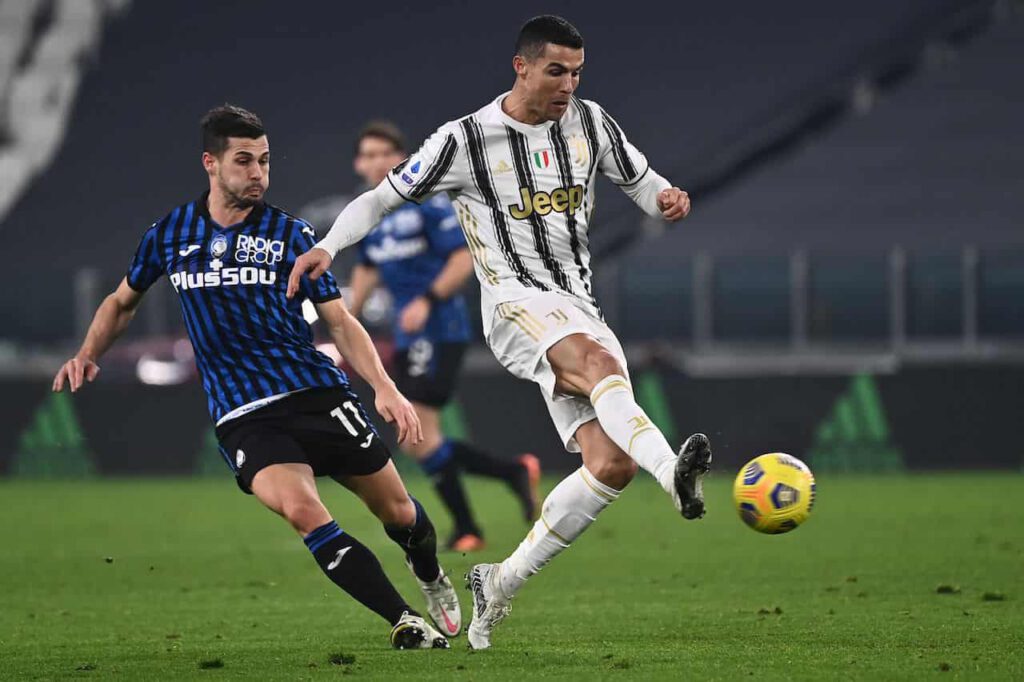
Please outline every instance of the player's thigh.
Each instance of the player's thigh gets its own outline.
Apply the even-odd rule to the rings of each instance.
[[[253,494],[267,507],[285,518],[300,532],[308,533],[330,521],[330,515],[320,500],[312,469],[308,464],[290,463],[280,463],[267,466],[259,470],[252,479],[250,485]]]
[[[575,335],[590,335],[593,330],[592,320],[566,297],[552,292],[544,292],[519,301],[500,303],[495,309],[495,316],[488,334],[488,343],[497,360],[515,376],[538,383],[548,395],[556,395],[556,376],[546,354],[551,347],[568,337]]]
[[[383,468],[376,472],[366,475],[335,476],[336,479],[360,498],[371,512],[386,525],[408,526],[415,523],[416,511],[403,482],[393,462],[389,461]]]
[[[252,481],[262,470],[273,465],[282,464],[311,465],[305,449],[289,430],[289,421],[285,407],[273,405],[263,408],[268,412],[241,417],[216,428],[220,448],[236,476],[240,488],[246,492],[252,492]]]
[[[556,378],[556,391],[583,396],[589,396],[595,385],[607,376],[625,374],[624,362],[620,359],[621,353],[616,353],[614,346],[590,334],[573,334],[560,340],[547,351],[546,356]]]
[[[622,489],[632,480],[637,471],[637,464],[611,440],[601,427],[598,421],[594,420],[581,425],[574,435],[580,447],[584,465],[593,476],[603,483],[617,489]]]

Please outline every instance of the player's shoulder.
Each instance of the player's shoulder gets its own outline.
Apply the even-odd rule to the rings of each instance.
[[[283,218],[287,221],[293,223],[297,231],[308,235],[314,238],[316,237],[316,231],[314,226],[309,222],[278,206],[273,204],[266,203],[264,209],[272,213],[271,222],[274,222],[275,218]]]
[[[498,100],[493,100],[473,111],[456,118],[448,121],[438,127],[437,132],[439,134],[445,135],[451,134],[457,137],[461,137],[465,127],[468,122],[486,122],[495,117]]]
[[[149,225],[144,232],[144,236],[148,237],[153,236],[157,236],[163,232],[166,228],[171,227],[182,220],[186,220],[188,215],[192,212],[199,210],[198,204],[198,200],[193,200],[174,207]]]
[[[586,117],[599,122],[608,115],[604,107],[596,101],[573,96],[572,101],[574,105],[574,112],[577,116]]]

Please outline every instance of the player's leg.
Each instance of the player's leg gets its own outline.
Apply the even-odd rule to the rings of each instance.
[[[397,387],[413,404],[420,419],[424,437],[418,445],[403,447],[403,452],[415,459],[434,484],[435,490],[451,515],[454,528],[448,543],[449,548],[464,551],[484,549],[483,533],[473,517],[450,443],[445,440],[440,424],[440,407],[448,400],[443,385],[449,363],[443,363],[442,358],[451,354],[445,348],[450,344],[436,344],[429,337],[421,336],[404,348],[396,352],[394,364],[394,377]]]
[[[462,483],[458,461],[455,455],[454,443],[446,439],[441,430],[439,409],[413,399],[413,405],[421,422],[424,438],[419,444],[404,446],[403,451],[418,461],[421,468],[430,478],[438,495],[451,515],[454,527],[452,535],[447,544],[449,548],[458,551],[476,551],[484,548],[483,533],[474,518]]]
[[[526,453],[514,459],[499,458],[464,440],[448,439],[452,458],[461,470],[472,474],[501,480],[509,487],[519,500],[526,522],[531,523],[536,519],[537,501],[537,487],[540,475],[539,461],[534,455]],[[438,343],[436,349],[428,389],[421,397],[424,404],[439,410],[449,403],[454,392],[467,346],[467,343]],[[439,412],[435,416],[440,426]]]
[[[253,493],[264,505],[284,518],[302,537],[307,547],[326,576],[351,596],[394,626],[400,622],[405,613],[416,613],[399,594],[385,574],[378,560],[368,548],[338,526],[320,500],[316,487],[312,469],[307,464],[293,463],[282,463],[266,466],[254,474],[249,485]]]
[[[581,535],[607,506],[614,502],[635,474],[637,466],[603,431],[595,419],[580,426],[575,432],[575,439],[583,451],[583,465],[559,483],[545,498],[540,517],[526,537],[509,557],[499,564],[480,564],[473,567],[467,577],[474,601],[474,615],[468,631],[471,646],[476,649],[489,648],[492,629],[509,613],[511,599],[531,576],[535,574]]]
[[[636,401],[622,359],[622,352],[610,331],[602,341],[588,334],[571,334],[548,348],[546,356],[556,377],[556,391],[588,397],[603,430],[619,448],[653,476],[672,498],[678,509],[686,519],[700,518],[705,513],[701,479],[709,468],[711,457],[710,443],[704,434],[695,434],[687,439],[677,455],[662,433]]]
[[[420,586],[428,604],[428,611],[439,628],[448,636],[456,636],[461,630],[461,613],[455,589],[441,568],[437,556],[437,546],[435,529],[421,504],[408,493],[393,463],[389,460],[384,467],[375,472],[364,475],[351,475],[335,477],[357,495],[372,513],[380,519],[388,536],[405,551],[407,563]]]

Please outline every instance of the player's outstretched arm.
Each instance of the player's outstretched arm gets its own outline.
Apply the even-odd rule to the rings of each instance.
[[[317,305],[318,314],[326,325],[331,337],[342,356],[349,362],[358,374],[370,384],[375,393],[375,406],[379,414],[389,423],[395,423],[398,430],[398,442],[416,444],[422,441],[422,428],[415,411],[410,403],[397,389],[385,370],[371,338],[365,329],[347,309],[342,299],[335,299]]]
[[[292,299],[299,289],[301,277],[307,274],[313,280],[318,279],[329,267],[334,257],[338,251],[358,242],[389,212],[403,203],[404,199],[394,190],[386,178],[377,187],[362,194],[347,205],[335,220],[327,235],[311,249],[297,258],[289,278],[286,295]]]
[[[75,392],[87,381],[92,382],[99,373],[99,366],[95,363],[110,347],[128,325],[135,313],[142,298],[143,294],[131,288],[124,278],[117,289],[105,298],[97,310],[82,345],[76,355],[65,363],[56,374],[52,387],[54,392],[62,391],[66,381],[70,385],[71,392]]]
[[[679,188],[671,185],[668,180],[658,175],[653,169],[649,168],[638,181],[628,185],[619,186],[644,212],[653,217],[660,217],[666,221],[673,222],[686,218],[690,211],[690,199],[687,193]]]

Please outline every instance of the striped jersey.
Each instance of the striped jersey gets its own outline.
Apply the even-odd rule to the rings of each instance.
[[[506,115],[500,106],[507,92],[474,113],[443,125],[425,141],[419,150],[387,175],[391,185],[405,199],[421,201],[432,193],[447,191],[451,196],[473,258],[482,293],[482,309],[485,333],[489,332],[495,305],[529,296],[532,291],[555,291],[571,297],[593,314],[601,316],[593,291],[588,235],[597,172],[601,172],[618,185],[627,188],[639,182],[649,171],[648,159],[628,141],[615,120],[596,103],[574,97],[561,119],[536,125],[524,124]]]
[[[260,405],[266,399],[309,388],[348,386],[348,379],[332,360],[314,348],[311,327],[304,319],[300,308],[304,299],[319,303],[341,297],[337,284],[329,271],[314,283],[303,277],[301,293],[290,300],[285,297],[287,280],[296,257],[316,243],[314,230],[309,224],[270,204],[257,204],[243,222],[225,228],[210,219],[206,195],[176,208],[146,231],[127,271],[127,282],[133,290],[144,292],[165,274],[178,295],[185,325],[194,349],[197,367],[208,396],[208,409],[215,423],[244,407]]]

